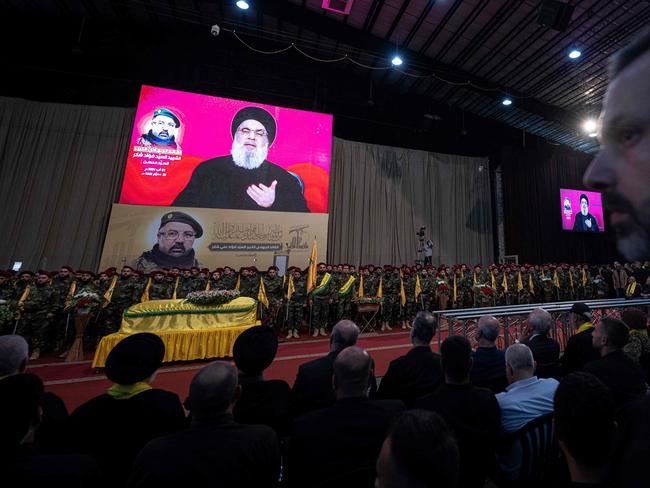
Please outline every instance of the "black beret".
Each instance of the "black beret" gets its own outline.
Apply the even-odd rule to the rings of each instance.
[[[261,123],[265,128],[268,133],[269,146],[272,145],[276,136],[277,126],[274,117],[265,109],[258,107],[250,106],[239,110],[232,120],[231,129],[231,136],[234,138],[236,132],[241,123],[247,120],[255,120]]]
[[[203,232],[202,226],[192,217],[186,213],[177,211],[173,211],[165,214],[161,219],[161,222],[159,228],[161,228],[165,225],[171,222],[177,222],[184,223],[189,225],[193,228],[196,233],[196,237],[199,238],[202,236]]]
[[[582,302],[577,302],[572,305],[570,312],[582,316],[587,313],[590,313],[591,311],[590,307],[586,304]]]
[[[236,340],[233,347],[233,355],[234,361],[238,369],[244,373],[254,375],[259,374],[265,370],[273,361],[277,352],[278,346],[278,342],[276,334],[271,327],[265,326],[254,326],[244,331]]]
[[[109,380],[117,384],[128,385],[136,383],[149,377],[161,366],[165,351],[164,343],[157,335],[150,333],[138,333],[126,337],[115,346],[108,355],[105,367],[105,373]]]
[[[176,127],[180,127],[180,119],[173,112],[166,108],[157,108],[159,109],[155,110],[153,114],[153,118],[154,118],[158,116],[165,116],[170,118],[175,121]]]

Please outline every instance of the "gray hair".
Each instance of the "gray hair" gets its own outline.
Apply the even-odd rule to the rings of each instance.
[[[551,328],[553,323],[552,316],[548,312],[541,308],[535,308],[529,315],[528,320],[529,324],[533,327],[536,334],[547,335]]]
[[[331,350],[341,350],[356,344],[360,331],[359,327],[353,322],[349,320],[341,320],[334,326],[330,338]]]
[[[28,343],[23,337],[19,335],[12,334],[8,335],[0,336],[0,377],[20,373],[27,361],[28,357]]]
[[[189,394],[190,408],[194,416],[198,415],[203,416],[215,415],[226,411],[235,398],[238,382],[238,373],[236,367],[230,363],[223,361],[216,361],[202,368],[194,377],[190,385]]]
[[[411,337],[413,343],[425,344],[428,345],[431,341],[436,332],[437,324],[434,315],[429,312],[423,311],[417,312],[417,314],[412,324]]]
[[[478,327],[481,332],[482,338],[488,341],[493,342],[498,338],[500,330],[498,319],[493,316],[489,315],[481,316],[478,322]]]
[[[505,356],[506,363],[509,364],[514,372],[523,371],[534,371],[535,366],[532,352],[529,347],[524,344],[519,343],[511,345],[506,351]]]

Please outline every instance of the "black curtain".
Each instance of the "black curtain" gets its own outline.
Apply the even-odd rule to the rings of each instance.
[[[592,264],[606,263],[619,258],[616,248],[615,235],[609,228],[606,215],[605,233],[575,233],[563,231],[562,227],[559,197],[560,188],[583,189],[582,177],[593,156],[556,147],[552,148],[545,147],[523,148],[504,147],[499,156],[503,174],[504,219],[506,254],[517,254],[520,262],[540,263],[547,262],[586,262]]]

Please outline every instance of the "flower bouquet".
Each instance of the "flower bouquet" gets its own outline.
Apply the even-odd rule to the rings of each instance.
[[[450,294],[449,287],[443,280],[438,280],[435,285],[436,295],[439,297],[444,296],[449,297]]]
[[[188,293],[185,299],[185,302],[201,306],[218,306],[226,304],[239,297],[241,292],[237,290],[209,290],[207,291],[199,291]]]
[[[372,296],[364,296],[366,297],[357,298],[356,301],[359,304],[371,304],[382,303],[383,299],[382,297]]]
[[[67,308],[69,310],[73,310],[80,314],[86,314],[90,313],[99,307],[102,303],[102,297],[97,293],[90,291],[81,291],[72,297]]]
[[[14,312],[11,308],[8,303],[0,304],[0,332],[9,324],[14,320]]]

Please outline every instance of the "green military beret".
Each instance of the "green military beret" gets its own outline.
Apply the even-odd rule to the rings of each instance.
[[[191,216],[183,212],[176,211],[172,211],[163,215],[159,228],[159,229],[171,222],[177,222],[184,223],[189,225],[193,228],[196,233],[196,237],[199,238],[202,236],[203,232],[202,226]]]
[[[177,128],[178,127],[180,126],[180,119],[173,112],[166,108],[159,108],[153,112],[153,118],[157,117],[158,116],[165,116],[171,118],[175,123]]]

